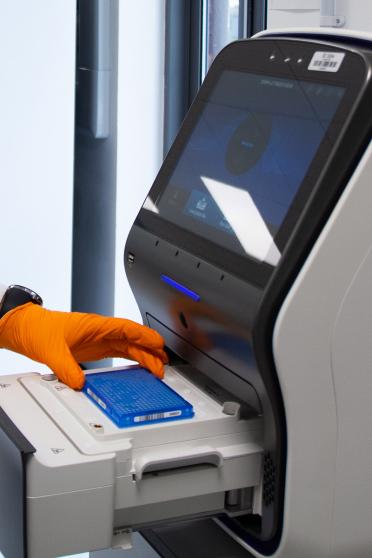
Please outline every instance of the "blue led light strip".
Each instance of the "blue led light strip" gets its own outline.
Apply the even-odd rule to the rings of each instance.
[[[184,294],[192,299],[197,302],[201,301],[200,300],[200,295],[191,290],[174,280],[169,277],[169,276],[163,274],[162,273],[161,278],[163,281]]]

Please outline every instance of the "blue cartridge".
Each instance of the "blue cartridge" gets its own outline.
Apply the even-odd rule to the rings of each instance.
[[[141,367],[97,373],[86,374],[86,381],[83,391],[118,427],[123,428],[190,418],[194,416],[193,406],[185,400],[166,384],[145,369]]]

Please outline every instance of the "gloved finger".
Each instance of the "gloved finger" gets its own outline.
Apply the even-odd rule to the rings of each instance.
[[[164,377],[164,364],[162,360],[150,353],[147,353],[144,351],[134,349],[134,350],[129,352],[128,358],[136,361],[142,366],[151,372],[152,374],[161,379]]]
[[[85,344],[72,348],[71,351],[76,361],[79,362],[91,361],[100,360],[106,358],[112,358],[116,356],[111,349],[109,343],[107,342]]]
[[[168,355],[164,349],[165,348],[157,349],[152,349],[148,347],[115,340],[110,341],[110,350],[121,353],[121,358],[133,358],[129,355],[136,353],[142,353],[150,355],[158,359],[164,364],[168,364],[169,360]]]
[[[137,361],[140,365],[152,372],[156,377],[160,378],[164,378],[164,365],[167,361],[166,353],[164,353],[166,361],[162,354],[162,358],[156,354],[141,347],[134,345],[128,345],[124,350],[120,350],[120,347],[115,343],[112,349],[116,351],[116,356],[120,356],[123,358],[127,358],[131,360]]]
[[[154,330],[148,327],[126,319],[107,317],[94,314],[77,314],[71,313],[71,325],[66,335],[69,346],[81,343],[98,343],[104,340],[126,340],[131,343],[145,346],[152,350],[164,349],[164,341],[160,334]],[[79,330],[79,334],[76,338],[76,329],[77,325]],[[78,320],[78,325],[74,322]]]
[[[82,370],[71,353],[69,348],[65,343],[61,343],[60,347],[56,350],[55,350],[52,358],[45,362],[53,371],[61,382],[62,382],[74,389],[80,390],[84,385],[86,379]]]
[[[77,362],[93,361],[105,358],[113,358],[115,357],[128,358],[128,343],[125,341],[112,341],[104,340],[99,343],[82,344],[81,346],[74,347],[70,350]],[[142,347],[142,349],[152,354],[160,359],[165,365],[168,361],[168,357],[166,353],[163,349],[155,350],[148,350],[147,347]]]
[[[145,352],[151,354],[155,357],[161,360],[163,364],[168,364],[169,360],[168,356],[164,349],[157,350],[153,350],[149,349],[146,347],[134,345],[128,345],[128,349],[130,350],[130,347],[136,347],[136,348]]]
[[[127,320],[125,321],[130,323],[124,324],[123,331],[125,337],[128,342],[128,345],[136,345],[144,347],[149,350],[156,352],[162,352],[164,348],[164,340],[162,336],[156,331],[146,326],[137,324],[133,322]]]

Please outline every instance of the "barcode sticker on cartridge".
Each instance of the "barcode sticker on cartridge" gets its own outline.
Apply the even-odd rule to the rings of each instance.
[[[338,71],[345,56],[345,53],[335,52],[330,52],[316,51],[313,56],[308,67],[308,70],[317,71],[334,72]]]
[[[181,411],[179,409],[178,411],[174,411],[158,413],[146,415],[138,416],[134,417],[133,421],[137,423],[141,422],[150,421],[161,420],[167,418],[176,417],[181,415]]]

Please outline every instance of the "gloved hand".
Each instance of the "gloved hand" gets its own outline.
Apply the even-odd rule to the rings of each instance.
[[[81,390],[86,380],[78,362],[97,360],[108,357],[121,357],[135,360],[158,377],[163,378],[163,366],[167,361],[163,339],[156,331],[129,320],[75,312],[50,311],[30,302],[6,313],[0,320],[0,347],[12,350],[49,366],[59,379],[72,388]]]

